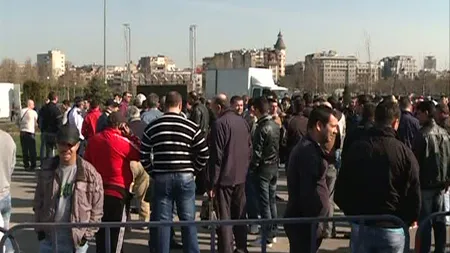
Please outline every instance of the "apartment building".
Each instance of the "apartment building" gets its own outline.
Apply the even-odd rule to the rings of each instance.
[[[425,56],[424,58],[423,69],[426,71],[435,72],[436,70],[437,65],[437,61],[435,56]]]
[[[138,67],[141,72],[146,72],[148,73],[153,72],[168,71],[172,71],[176,70],[175,62],[168,57],[163,55],[158,55],[156,56],[149,56],[141,57],[138,64]]]
[[[267,68],[272,69],[274,80],[277,82],[279,78],[285,76],[286,58],[286,46],[283,39],[283,35],[279,32],[276,43],[274,44],[273,48],[249,49],[231,50],[226,52],[216,53],[211,57],[207,57],[203,58],[203,63],[204,69],[223,69],[246,68],[254,67],[259,68]]]
[[[400,78],[413,79],[418,75],[418,71],[414,57],[410,56],[400,55],[390,57],[385,57],[381,59],[379,63],[381,68],[382,76],[384,78],[395,77]]]
[[[359,63],[358,62],[356,71],[357,80],[357,84],[362,85],[373,83],[375,83],[379,81],[380,70],[379,65],[375,63],[368,62],[366,63]]]
[[[309,54],[305,56],[305,84],[308,89],[315,90],[318,92],[329,92],[338,88],[342,88],[346,85],[353,85],[357,84],[357,58],[353,56],[339,56],[336,51],[331,50],[318,53]]]
[[[58,50],[51,50],[46,53],[37,54],[37,61],[38,73],[41,78],[48,79],[53,78],[57,78],[64,75],[66,68],[65,64],[66,60],[66,56],[62,51]]]

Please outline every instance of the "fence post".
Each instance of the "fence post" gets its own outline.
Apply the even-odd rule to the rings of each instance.
[[[59,252],[58,249],[58,245],[57,236],[58,238],[56,228],[55,226],[52,230],[52,239],[53,243],[52,244],[53,252]]]
[[[317,222],[313,222],[311,225],[310,236],[310,251],[311,253],[315,253],[318,251],[316,250],[317,244],[317,238],[316,236],[317,232],[317,228],[318,224]]]
[[[111,237],[110,228],[111,227],[105,227],[105,252],[111,252],[111,240],[110,235]]]

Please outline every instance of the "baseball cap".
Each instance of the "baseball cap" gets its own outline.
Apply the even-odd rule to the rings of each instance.
[[[108,99],[107,101],[106,99],[105,106],[119,107],[119,104],[112,99]]]
[[[56,137],[57,143],[66,143],[72,145],[74,145],[78,143],[80,139],[80,135],[79,131],[76,126],[70,125],[63,125],[58,132]]]

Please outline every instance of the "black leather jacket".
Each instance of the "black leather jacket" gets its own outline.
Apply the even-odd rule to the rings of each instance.
[[[200,129],[204,131],[206,133],[208,133],[210,122],[209,112],[205,105],[199,102],[196,102],[192,107],[192,109],[190,113],[189,119],[198,124]]]
[[[253,148],[253,152],[252,159],[250,165],[250,170],[254,171],[258,171],[258,168],[264,165],[270,165],[277,164],[279,160],[279,151],[280,129],[279,125],[274,121],[270,115],[266,115],[259,119],[256,124],[257,124],[252,140]]]
[[[450,135],[445,129],[437,125],[433,119],[430,123],[422,127],[420,134],[416,139],[413,146],[413,150],[419,163],[420,169],[420,179],[421,189],[444,189],[449,181],[450,157]]]

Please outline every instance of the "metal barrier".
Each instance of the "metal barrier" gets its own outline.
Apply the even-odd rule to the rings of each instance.
[[[4,235],[0,241],[0,249],[4,246],[7,238],[11,240],[15,252],[20,252],[18,243],[14,238],[14,233],[24,229],[43,229],[52,230],[52,241],[57,242],[58,235],[55,230],[65,228],[80,228],[93,227],[105,229],[105,246],[106,252],[111,252],[110,243],[110,229],[119,227],[140,228],[144,227],[153,228],[163,227],[206,226],[211,227],[210,233],[211,237],[210,248],[210,252],[216,253],[215,245],[216,235],[215,228],[219,226],[236,225],[261,225],[262,229],[262,239],[261,252],[266,253],[267,251],[265,226],[275,224],[308,224],[315,225],[319,223],[330,222],[356,222],[363,224],[368,221],[390,221],[404,228],[405,234],[405,252],[409,252],[409,229],[400,218],[390,215],[372,215],[370,216],[348,216],[332,217],[310,218],[285,218],[265,220],[260,219],[238,220],[190,221],[179,221],[175,222],[171,221],[149,222],[113,222],[91,223],[24,223],[15,225],[8,230],[0,230]],[[317,226],[311,226],[311,252],[315,252],[316,244],[315,235],[317,231]],[[53,252],[58,252],[58,247],[57,243],[53,243]],[[360,236],[364,233],[364,225],[359,231]]]
[[[426,223],[428,223],[435,219],[439,217],[446,216],[450,216],[450,212],[437,212],[430,215],[420,222],[417,229],[415,237],[415,242],[414,251],[420,253],[421,243],[421,233],[423,232],[424,226],[425,228],[428,224]],[[444,223],[446,223],[445,220]]]

